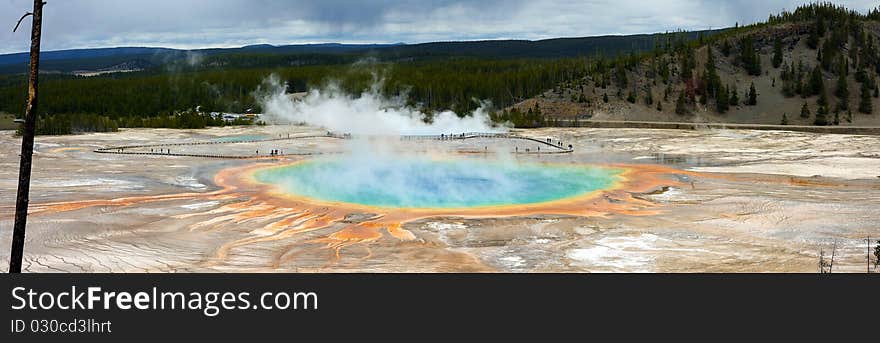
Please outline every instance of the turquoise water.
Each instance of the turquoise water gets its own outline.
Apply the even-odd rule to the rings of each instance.
[[[319,200],[350,203],[373,206],[399,208],[458,208],[539,203],[572,197],[612,186],[620,173],[620,169],[572,165],[548,165],[531,163],[499,162],[473,159],[436,160],[416,158],[406,158],[382,161],[352,161],[344,159],[319,159],[288,166],[260,170],[254,175],[257,181],[278,186],[286,192]]]

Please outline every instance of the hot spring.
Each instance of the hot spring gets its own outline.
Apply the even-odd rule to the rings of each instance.
[[[610,188],[620,179],[621,169],[595,166],[559,164],[529,163],[471,158],[447,158],[439,159],[410,156],[403,156],[394,159],[372,160],[359,159],[355,161],[345,157],[308,160],[288,165],[259,170],[254,175],[255,181],[275,186],[284,193],[326,202],[337,202],[389,208],[428,208],[445,209],[534,204],[581,196],[594,191]]]

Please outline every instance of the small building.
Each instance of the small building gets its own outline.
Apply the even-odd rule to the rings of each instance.
[[[210,112],[212,118],[219,119],[229,122],[241,119],[244,119],[254,121],[260,119],[261,114],[255,113],[237,113],[215,112]]]

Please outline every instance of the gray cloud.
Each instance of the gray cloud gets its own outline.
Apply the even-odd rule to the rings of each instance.
[[[43,46],[47,50],[90,47],[125,46],[158,46],[182,48],[223,47],[261,43],[282,44],[325,42],[364,43],[380,43],[511,38],[534,39],[561,37],[658,32],[670,30],[716,28],[757,21],[783,9],[792,9],[804,1],[787,1],[738,0],[730,1],[688,0],[655,1],[617,0],[574,1],[568,0],[528,1],[524,0],[455,1],[451,0],[429,1],[380,0],[376,1],[313,0],[301,1],[233,0],[154,0],[147,1],[98,0],[49,0],[45,8]],[[0,30],[0,53],[27,51],[29,21],[24,22],[25,29],[13,34],[11,29],[18,17],[33,5],[30,0],[0,0],[0,28],[5,22],[9,29]],[[869,0],[839,1],[851,8],[864,11],[877,4]]]

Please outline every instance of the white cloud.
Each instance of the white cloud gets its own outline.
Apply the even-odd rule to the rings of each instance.
[[[284,44],[326,42],[361,43],[383,43],[512,38],[525,39],[661,32],[666,30],[716,28],[763,20],[770,14],[795,7],[804,1],[735,0],[731,1],[688,0],[655,1],[616,0],[476,1],[380,1],[358,2],[337,0],[279,1],[257,0],[188,0],[115,1],[107,0],[49,1],[45,8],[43,48],[49,50],[84,47],[129,46],[160,46],[182,48],[225,47],[261,43]],[[29,30],[25,29],[13,34],[8,30],[0,30],[0,53],[27,51]],[[10,29],[21,14],[30,9],[32,2],[28,0],[0,0],[0,22],[6,22]],[[864,11],[877,5],[871,0],[839,1],[852,9]]]

